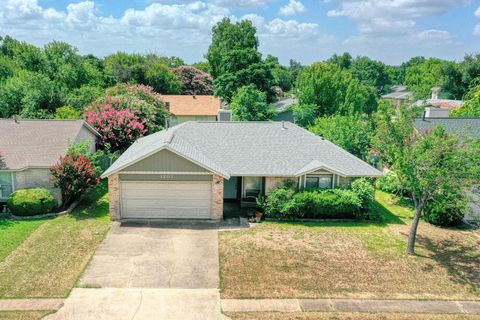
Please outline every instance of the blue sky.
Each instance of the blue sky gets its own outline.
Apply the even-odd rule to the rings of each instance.
[[[348,51],[353,55],[366,55],[390,64],[398,64],[416,55],[432,56],[460,61],[466,53],[480,52],[480,0],[466,0],[190,0],[0,0],[0,35],[8,35],[40,46],[52,40],[66,41],[76,46],[82,54],[91,53],[102,56],[119,51],[181,56],[188,64],[202,60],[210,42],[210,28],[224,16],[236,21],[247,18],[252,20],[258,31],[262,53],[278,56],[283,64],[292,58],[306,64],[327,58],[333,54]]]

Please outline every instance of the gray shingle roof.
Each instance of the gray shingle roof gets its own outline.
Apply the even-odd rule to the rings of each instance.
[[[282,122],[186,122],[175,127],[151,135],[138,140],[103,174],[104,177],[120,170],[164,148],[180,154],[209,169],[227,178],[231,176],[294,176],[321,168],[328,168],[344,176],[382,176],[380,172],[366,163],[332,143],[313,134],[294,124],[286,122],[282,126]]]
[[[65,155],[67,149],[76,139],[82,127],[85,126],[96,135],[99,134],[83,120],[19,120],[16,122],[11,119],[0,119],[0,149],[3,155],[0,169],[19,170],[30,167],[49,167],[56,163],[60,156]]]
[[[414,120],[414,125],[417,130],[426,131],[424,130],[432,129],[438,126],[442,125],[447,133],[456,133],[460,135],[475,138],[480,139],[480,118],[426,118],[424,119],[420,118]]]

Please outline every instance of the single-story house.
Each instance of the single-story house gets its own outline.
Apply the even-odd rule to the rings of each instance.
[[[381,96],[382,99],[385,100],[392,102],[396,107],[399,107],[407,103],[407,102],[411,102],[413,96],[412,92],[408,91],[407,90],[406,86],[401,85],[397,85],[392,87],[393,91],[387,94]]]
[[[443,126],[446,132],[450,134],[454,133],[458,134],[462,136],[480,139],[480,118],[448,118],[424,117],[422,118],[418,118],[414,120],[414,127],[419,131],[424,132],[428,130],[439,126]]]
[[[187,122],[142,138],[133,143],[101,177],[108,177],[110,204],[110,212],[112,220],[170,218],[193,219],[223,219],[224,201],[235,201],[241,205],[255,205],[256,198],[266,194],[276,186],[285,181],[292,181],[301,188],[333,188],[347,185],[356,177],[379,177],[383,173],[334,144],[290,122]]]
[[[0,159],[0,202],[5,202],[10,194],[15,190],[40,187],[49,189],[56,198],[57,204],[61,204],[61,195],[59,190],[55,189],[51,180],[49,168],[58,162],[60,156],[65,156],[68,146],[83,141],[91,141],[91,152],[95,151],[98,132],[83,120],[30,120],[0,119],[0,151],[2,155]]]
[[[171,113],[170,122],[170,126],[174,126],[187,121],[230,121],[231,116],[230,110],[226,110],[225,106],[222,102],[220,98],[210,95],[162,95],[166,109]]]

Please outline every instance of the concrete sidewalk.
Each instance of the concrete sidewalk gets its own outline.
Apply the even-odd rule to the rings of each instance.
[[[30,310],[58,310],[62,305],[65,299],[0,299],[0,311],[23,310],[27,311]]]
[[[301,312],[301,311],[310,312],[316,311],[321,312],[397,312],[420,313],[455,313],[480,314],[480,301],[450,301],[428,300],[371,300],[349,299],[224,299],[221,303],[223,312]]]
[[[220,309],[220,296],[217,289],[166,289],[114,288],[92,289],[75,288],[62,307],[57,313],[46,316],[43,320],[132,320],[149,320],[153,319],[174,320],[180,319],[185,320],[224,320],[229,318],[222,315]]]

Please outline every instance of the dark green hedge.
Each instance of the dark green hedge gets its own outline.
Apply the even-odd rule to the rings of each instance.
[[[360,179],[353,182],[351,189],[310,190],[299,192],[284,186],[276,188],[269,193],[268,196],[259,203],[264,210],[267,217],[273,218],[288,219],[310,218],[311,219],[339,219],[350,218],[363,219],[368,218],[368,211],[373,201],[374,189],[372,185],[364,179]]]
[[[7,201],[7,205],[10,210],[14,215],[21,216],[29,216],[40,215],[52,212],[55,206],[55,201],[53,196],[48,189],[37,188],[35,189],[26,189],[18,190],[11,194]]]

